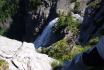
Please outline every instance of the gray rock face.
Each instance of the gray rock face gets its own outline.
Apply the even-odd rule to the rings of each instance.
[[[67,15],[68,13],[69,11],[70,13],[70,3],[71,5],[70,0],[59,0],[57,3],[57,8],[56,12],[59,14],[63,14]]]
[[[58,16],[58,14],[62,15],[62,14],[66,15],[71,11],[73,10],[75,6],[75,2],[71,3],[70,0],[42,0],[42,4],[37,7],[37,9],[32,9],[29,7],[29,3],[28,1],[30,0],[25,0],[25,3],[24,0],[20,0],[19,9],[20,10],[18,10],[16,15],[14,15],[13,19],[12,19],[10,20],[11,19],[7,19],[11,21],[9,21],[4,23],[1,22],[0,25],[0,27],[4,27],[3,28],[7,27],[8,32],[6,33],[10,36],[6,36],[13,39],[14,39],[14,38],[18,40],[22,40],[22,41],[24,40],[29,42],[33,42],[40,33],[42,32],[46,25],[48,25],[49,22]],[[87,0],[77,0],[81,3],[80,10],[83,14],[83,12],[86,6]],[[4,26],[5,25],[7,26]]]
[[[10,28],[10,26],[12,22],[13,21],[11,17],[9,17],[4,21],[0,22],[0,28],[6,29]]]
[[[79,41],[84,44],[88,42],[93,36],[99,36],[104,35],[103,33],[104,27],[104,20],[103,22],[104,16],[103,18],[104,14],[104,1],[102,0],[100,0],[102,1],[98,4],[95,5],[99,7],[98,8],[94,8],[90,6],[87,7],[85,11],[85,14],[83,20],[84,18],[82,25],[81,23],[80,34]],[[93,0],[95,1],[97,0]],[[99,5],[101,6],[98,6]]]
[[[25,39],[26,37],[28,41],[28,38],[32,37],[31,36],[35,37],[40,33],[42,32],[45,27],[48,23],[59,15],[66,15],[71,11],[74,9],[75,5],[75,3],[71,3],[71,1],[69,0],[43,0],[41,5],[37,7],[37,9],[35,13],[32,13],[32,18],[34,22],[33,24],[28,24],[27,22],[26,27],[27,25],[26,30],[27,28],[26,33],[27,33]],[[85,0],[86,1],[80,0],[77,1],[81,3],[80,8],[81,13],[84,13],[84,9],[85,11],[87,1]],[[35,28],[31,29],[32,25],[34,27]],[[32,33],[29,33],[29,28],[30,30]],[[28,35],[28,34],[32,34],[33,35]]]
[[[12,70],[52,70],[51,63],[55,60],[51,58],[44,54],[43,54],[36,52],[36,51],[33,44],[32,43],[28,43],[24,42],[23,43],[15,40],[9,39],[5,37],[0,36],[0,58],[6,60],[9,64],[9,69]]]

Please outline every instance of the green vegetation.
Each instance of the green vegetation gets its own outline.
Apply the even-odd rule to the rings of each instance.
[[[92,1],[90,4],[89,2],[89,6],[95,9],[100,7],[100,4],[101,0],[96,0]]]
[[[0,35],[3,35],[4,34],[6,30],[2,28],[0,28]]]
[[[71,50],[67,48],[70,48],[68,46],[68,42],[67,44],[66,39],[65,39],[63,40],[62,40],[52,45],[53,46],[49,49],[44,48],[42,49],[42,53],[45,53],[54,58],[60,60],[64,60],[64,56],[66,56],[70,51],[68,50]]]
[[[98,44],[96,43],[100,40],[99,39],[98,37],[94,37],[94,38],[90,40],[90,42],[86,45],[87,46],[83,48],[83,47],[80,46],[82,45],[77,45],[75,44],[72,49],[68,43],[67,39],[65,38],[61,40],[56,43],[55,43],[49,48],[42,48],[42,53],[44,53],[48,55],[53,58],[57,59],[58,60],[62,63],[65,61],[68,61],[73,59],[73,57],[74,57],[78,54],[83,52],[86,51],[92,47],[96,44]],[[54,66],[53,67],[57,66],[57,64]]]
[[[100,38],[98,37],[94,37],[89,41],[88,45],[93,46],[97,44],[99,42]]]
[[[56,70],[57,67],[59,69],[62,65],[63,67],[63,64],[57,61],[54,61],[51,65],[53,69],[54,70]]]
[[[17,23],[15,22],[14,21],[15,21],[14,18],[16,18],[17,13],[16,15],[17,12],[21,14],[21,9],[24,9],[22,8],[20,7],[22,6],[26,6],[23,8],[27,9],[22,11],[26,11],[24,12],[28,11],[28,8],[32,10],[32,13],[34,9],[34,12],[37,8],[37,6],[38,6],[43,3],[42,2],[41,0],[0,0],[0,22],[6,24],[5,21],[9,18],[7,17],[13,18],[13,21],[14,22],[10,25]],[[5,28],[1,28],[0,26],[0,35],[2,35],[8,30],[6,29],[5,31]],[[29,3],[26,3],[27,2]],[[24,5],[21,5],[22,4]],[[23,14],[23,13],[22,12],[22,14]]]
[[[67,27],[68,32],[69,30],[74,34],[76,35],[77,33],[78,35],[79,27],[80,24],[76,21],[75,20],[71,15],[67,15],[69,16],[60,16],[59,19],[58,23],[56,24],[53,31],[56,33],[60,33],[61,31]]]
[[[19,6],[18,7],[19,1],[20,0],[0,0],[0,22],[2,22],[2,24],[6,22],[5,21],[7,18],[12,16],[16,13]],[[6,31],[5,28],[0,27],[0,35],[3,35],[5,32]]]
[[[8,16],[12,16],[15,12],[16,13],[17,10],[16,10],[18,7],[19,0],[14,0],[16,1],[12,0],[0,0],[0,21],[6,20],[4,19],[7,18]]]
[[[0,21],[6,20],[4,19],[7,18],[9,16],[13,16],[17,11],[19,7],[19,4],[20,0],[0,0]],[[42,0],[29,0],[30,4],[29,2],[30,8],[32,8],[34,11],[37,7],[38,6],[43,3],[40,1]]]
[[[0,60],[0,65],[1,67],[4,62],[5,64],[5,61],[4,60]]]
[[[9,70],[9,66],[7,62],[3,60],[0,59],[0,70]]]
[[[33,10],[38,8],[36,7],[42,4],[42,1],[40,0],[30,0],[30,6]]]
[[[78,1],[76,0],[70,0],[71,3],[74,2]]]
[[[55,43],[49,48],[42,48],[42,53],[44,53],[50,56],[51,57],[56,59],[63,63],[64,61],[68,61],[72,59],[74,58],[72,57],[74,57],[78,54],[83,52],[84,51],[85,51],[90,48],[91,48],[92,44],[94,45],[98,40],[98,38],[95,39],[95,38],[91,40],[87,46],[88,47],[82,48],[81,45],[78,45],[74,44],[73,49],[68,42],[68,40],[69,39],[65,38],[61,40],[56,43]],[[72,32],[73,33],[73,37],[74,36],[78,35],[79,31],[79,28],[80,24],[75,20],[74,19],[71,15],[67,15],[69,16],[60,16],[60,17],[58,22],[56,26],[55,24],[54,32],[57,33],[61,32],[63,28],[64,29],[67,28],[67,30]],[[52,67],[58,66],[56,65]]]
[[[42,53],[48,54],[49,56],[54,58],[62,62],[71,60],[75,55],[80,53],[88,49],[88,47],[84,48],[83,49],[80,45],[76,45],[71,49],[69,45],[68,44],[66,39],[63,39],[59,41],[51,46],[51,48],[47,49],[49,48],[42,48]]]
[[[58,60],[63,63],[64,61],[68,61],[72,59],[73,59],[74,56],[86,50],[93,45],[95,45],[99,40],[99,38],[95,38],[95,36],[93,40],[92,38],[87,46],[88,46],[90,47],[83,48],[79,45],[76,45],[76,43],[72,49],[68,43],[68,40],[65,38],[52,45],[50,48],[42,48],[42,51],[41,52],[49,55],[49,56],[54,58]],[[59,16],[59,20],[58,22],[53,29],[53,33],[54,32],[57,34],[61,34],[61,32],[67,28],[67,30],[72,32],[73,33],[73,37],[74,36],[78,35],[79,31],[80,24],[69,14],[70,15],[65,16],[63,15]],[[0,21],[4,21],[7,17],[12,16],[16,13],[18,8],[19,8],[19,4],[20,0],[0,0]],[[31,9],[35,11],[38,8],[36,7],[42,4],[42,1],[40,0],[29,0],[29,4],[30,2],[29,6]],[[71,2],[75,2],[74,12],[77,12],[78,14],[80,7],[80,2],[77,2],[77,0],[71,0]],[[93,7],[94,8],[98,8],[99,6],[100,5],[96,5],[102,0],[95,0],[95,1],[90,3],[89,6]],[[53,69],[54,68],[58,66],[60,66],[62,65],[56,62],[53,62],[52,65]],[[4,60],[0,60],[0,69],[3,67],[1,66],[5,64],[5,61]],[[1,28],[0,29],[0,35],[3,35],[5,31],[5,29]]]
[[[86,49],[85,47],[85,49],[80,47],[75,47],[77,46],[79,45],[75,45],[75,46],[73,49],[69,44],[67,39],[65,38],[61,40],[51,46],[51,48],[42,48],[42,53],[48,54],[49,56],[54,58],[57,59],[62,62],[70,60],[77,54],[81,52]],[[73,33],[73,37],[74,36],[78,35],[79,31],[79,26],[80,24],[70,15],[66,16],[60,16],[59,19],[58,23],[54,26],[56,27],[52,29],[55,29],[53,30],[55,33],[59,33],[60,35],[60,32],[66,28],[67,28],[67,30],[72,32]],[[76,48],[78,49],[75,49]]]
[[[64,16],[60,16],[59,19],[58,23],[57,23],[53,29],[53,30],[56,34],[61,32],[63,28],[64,29],[67,28],[65,27],[69,25],[68,24],[66,20],[66,17]]]
[[[77,13],[81,12],[79,11],[80,9],[80,2],[75,2],[74,12]]]

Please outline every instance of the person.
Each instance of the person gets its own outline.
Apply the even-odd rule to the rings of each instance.
[[[95,9],[95,8],[93,9],[92,7],[88,6],[85,11],[85,14],[84,19],[82,23],[80,28],[79,41],[82,46],[85,45],[86,45],[86,44],[93,36],[97,36],[100,37],[100,41],[92,48],[76,56],[73,60],[66,64],[64,68],[61,70],[88,70],[90,69],[93,70],[91,69],[96,70],[104,70],[103,65],[104,67],[104,0],[100,0],[102,1],[98,4],[96,5],[100,5],[99,7]]]

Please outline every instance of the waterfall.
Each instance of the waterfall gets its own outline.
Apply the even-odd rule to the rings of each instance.
[[[59,18],[56,18],[54,19],[50,22],[49,23],[43,31],[41,35],[38,36],[34,43],[36,47],[36,48],[43,47],[48,43],[51,37],[52,33],[52,28],[55,24],[55,22],[56,24]]]

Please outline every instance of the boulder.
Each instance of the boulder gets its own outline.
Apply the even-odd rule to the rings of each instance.
[[[72,13],[72,17],[74,17],[74,20],[79,21],[77,22],[82,23],[83,19],[83,17],[81,15]]]

